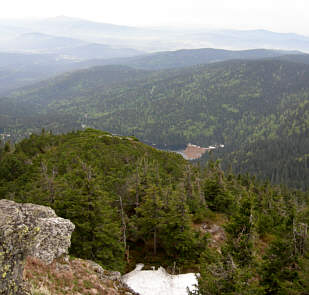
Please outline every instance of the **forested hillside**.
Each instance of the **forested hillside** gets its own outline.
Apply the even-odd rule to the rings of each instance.
[[[72,238],[71,255],[97,261],[105,268],[124,271],[133,268],[136,262],[143,262],[147,265],[163,265],[171,271],[201,271],[198,294],[291,294],[304,295],[309,293],[308,277],[309,271],[307,230],[309,221],[308,194],[272,186],[268,183],[259,182],[248,176],[236,176],[231,173],[224,173],[217,162],[211,162],[204,168],[190,164],[174,153],[159,151],[141,143],[132,137],[121,137],[105,132],[89,129],[62,135],[53,135],[43,130],[41,135],[33,135],[14,146],[7,143],[0,148],[0,194],[2,198],[47,205],[55,209],[58,215],[70,219],[77,226]],[[220,228],[224,232],[219,239],[204,228]]]
[[[133,135],[145,142],[155,144],[160,147],[175,149],[182,148],[189,142],[205,146],[213,144],[224,144],[225,148],[217,156],[222,159],[225,168],[232,164],[236,172],[249,172],[271,180],[276,183],[283,183],[307,190],[309,181],[308,162],[308,147],[309,114],[308,109],[309,87],[309,65],[295,62],[273,59],[249,61],[232,61],[203,66],[154,72],[132,69],[122,66],[106,66],[70,73],[15,92],[11,97],[0,99],[1,110],[0,117],[2,130],[10,133],[14,139],[21,138],[30,132],[37,131],[43,127],[59,132],[80,128],[85,125],[124,135]]]
[[[0,132],[10,132],[12,141],[18,141],[32,132],[39,132],[42,127],[59,133],[81,128],[81,124],[88,123],[87,114],[84,110],[84,100],[92,97],[95,91],[101,94],[108,88],[125,82],[134,81],[146,77],[152,73],[141,70],[136,70],[123,65],[115,66],[95,67],[88,70],[82,70],[65,74],[49,80],[38,83],[34,86],[29,86],[14,92],[12,97],[6,98],[7,97],[0,98]],[[72,100],[77,103],[73,110],[68,106]]]
[[[256,175],[260,178],[270,180],[274,183],[287,185],[291,187],[296,187],[308,190],[309,188],[309,121],[309,103],[308,99],[295,107],[285,111],[284,115],[279,120],[279,125],[275,127],[276,131],[266,136],[258,136],[250,142],[246,142],[236,150],[232,152],[222,153],[222,149],[216,156],[223,159],[223,167],[227,168],[231,165],[236,173],[242,173],[246,172]],[[270,124],[266,123],[257,127],[262,129],[272,128],[272,121]],[[208,160],[206,155],[205,160]]]

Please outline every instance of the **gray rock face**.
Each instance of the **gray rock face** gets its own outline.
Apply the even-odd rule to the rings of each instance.
[[[28,294],[23,285],[23,269],[25,260],[27,256],[34,256],[49,264],[56,258],[68,253],[68,249],[70,246],[71,235],[75,226],[68,220],[58,217],[52,209],[48,207],[30,204],[20,204],[4,199],[0,201],[0,295]]]

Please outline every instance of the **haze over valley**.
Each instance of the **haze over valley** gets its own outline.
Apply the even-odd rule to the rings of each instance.
[[[305,27],[307,2],[296,0],[295,4],[260,2],[244,3],[240,0],[211,2],[198,0],[192,4],[182,1],[140,3],[134,0],[129,4],[117,0],[105,5],[95,0],[90,0],[88,5],[61,3],[57,0],[51,5],[47,0],[46,7],[31,0],[28,5],[22,4],[18,13],[7,3],[7,15],[0,14],[0,198],[0,210],[15,210],[14,220],[0,219],[0,294],[23,295],[27,288],[34,294],[132,294],[150,295],[157,294],[222,295],[241,294],[286,294],[305,295],[309,293],[309,238],[309,33]],[[62,222],[76,230],[65,239],[71,250],[50,264],[34,253],[44,246],[45,255],[57,246],[23,243],[16,238],[37,240],[49,230],[57,233],[57,224],[42,229],[32,222],[39,222],[34,209],[71,220]],[[17,223],[27,227],[27,232],[15,229]],[[36,206],[27,203],[50,206],[55,212]],[[161,291],[154,292],[157,285]]]

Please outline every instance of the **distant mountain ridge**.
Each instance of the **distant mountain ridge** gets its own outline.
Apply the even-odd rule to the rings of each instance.
[[[35,32],[21,34],[8,40],[1,42],[0,40],[0,50],[5,52],[34,53],[44,53],[64,55],[80,60],[85,59],[91,59],[98,58],[103,59],[134,56],[144,54],[144,52],[129,48],[112,47],[106,44],[90,43],[76,38],[64,37]]]
[[[132,48],[148,52],[152,52],[183,49],[202,48],[208,47],[240,50],[259,48],[287,50],[297,50],[309,52],[309,37],[293,33],[281,33],[264,30],[240,30],[197,28],[168,28],[164,27],[150,28],[137,27],[118,25],[62,16],[52,18],[24,21],[17,20],[11,21],[0,21],[0,32],[3,24],[7,33],[11,30],[14,37],[16,34],[16,27],[22,28],[29,33],[37,32],[47,34],[78,39],[91,43],[99,43],[109,45],[113,47]],[[12,28],[8,32],[8,26]]]
[[[15,51],[26,52],[26,51],[34,53],[54,53],[62,49],[75,47],[87,44],[85,41],[80,40],[66,37],[62,37],[54,36],[36,32],[32,33],[28,33],[22,34],[4,43],[0,44],[2,51]]]
[[[161,52],[146,55],[145,54],[134,57],[106,59],[88,59],[86,58],[102,56],[108,57],[119,56],[124,54],[133,56],[139,52],[133,50],[124,48],[120,49],[111,48],[101,44],[87,44],[77,47],[64,49],[60,50],[61,54],[56,53],[52,54],[31,54],[0,52],[0,69],[1,73],[0,78],[0,96],[16,88],[22,87],[54,76],[69,71],[89,68],[93,66],[110,65],[116,64],[121,65],[126,65],[134,68],[150,70],[158,70],[192,66],[200,64],[204,64],[238,58],[241,59],[245,58],[249,59],[260,58],[280,57],[285,54],[289,54],[288,59],[293,59],[297,52],[258,49],[254,50],[240,51],[230,51],[210,48]],[[302,55],[298,59],[302,62],[309,57],[309,55]],[[85,60],[79,61],[80,57]]]
[[[102,59],[107,59],[122,58],[136,56],[145,54],[144,52],[129,48],[114,48],[110,46],[102,44],[95,43],[92,43],[62,50],[61,53],[62,55],[66,55],[73,58],[81,60]]]
[[[113,59],[105,61],[93,61],[99,64],[124,64],[136,68],[152,70],[157,70],[175,68],[188,67],[198,65],[227,61],[227,60],[240,59],[246,60],[253,59],[259,59],[272,58],[286,55],[303,54],[299,51],[269,50],[268,49],[236,50],[229,50],[210,48],[201,48],[199,49],[185,49],[181,50],[160,52],[129,58]]]

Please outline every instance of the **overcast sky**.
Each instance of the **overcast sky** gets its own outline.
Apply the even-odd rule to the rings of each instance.
[[[211,0],[100,0],[8,0],[10,1],[3,0],[1,4],[0,18],[18,18],[41,17],[51,17],[61,15],[83,18],[103,22],[127,25],[187,25],[201,25],[211,27],[227,28],[250,29],[267,29],[279,32],[294,32],[309,35],[309,0]]]

